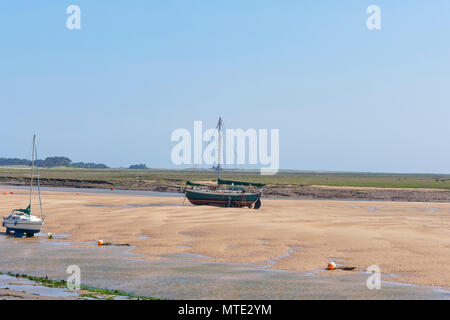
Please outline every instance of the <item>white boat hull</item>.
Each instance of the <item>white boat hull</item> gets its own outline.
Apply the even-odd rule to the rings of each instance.
[[[2,225],[5,227],[7,231],[13,231],[16,233],[21,233],[32,234],[40,232],[41,228],[43,224],[43,220],[34,216],[28,216],[28,217],[12,215],[12,216],[3,219]]]

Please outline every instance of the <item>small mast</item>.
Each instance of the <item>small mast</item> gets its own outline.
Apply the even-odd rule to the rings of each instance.
[[[222,132],[222,125],[223,125],[221,116],[219,119],[216,129],[218,130],[218,164],[217,168],[218,174],[218,179],[221,179],[221,150]]]

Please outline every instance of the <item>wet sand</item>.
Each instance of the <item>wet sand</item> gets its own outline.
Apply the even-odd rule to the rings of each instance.
[[[261,210],[229,208],[199,207],[187,205],[182,207],[183,197],[154,197],[127,195],[116,193],[102,194],[44,191],[43,195],[44,207],[47,217],[44,232],[71,234],[70,241],[95,241],[99,239],[109,242],[135,246],[133,253],[145,254],[144,259],[159,260],[161,255],[191,253],[212,257],[213,261],[222,263],[257,264],[269,269],[304,271],[318,270],[325,267],[330,259],[346,266],[352,266],[364,271],[369,265],[378,265],[387,281],[389,274],[395,274],[393,281],[450,289],[450,204],[404,202],[291,200],[264,200]],[[2,193],[11,190],[3,187],[0,191],[0,211],[5,217],[12,208],[26,207],[28,200],[27,191],[15,190],[13,195]],[[322,276],[342,275],[345,271],[323,271]],[[38,205],[33,208],[37,214]]]
[[[42,233],[33,238],[21,239],[0,234],[0,271],[5,272],[13,267],[18,273],[53,279],[67,279],[66,267],[75,264],[80,267],[82,284],[93,287],[114,290],[119,288],[129,293],[160,298],[200,300],[205,299],[232,299],[245,300],[278,299],[292,300],[319,299],[415,299],[450,300],[450,292],[436,287],[420,286],[390,282],[382,280],[381,290],[368,290],[366,286],[368,274],[361,271],[344,274],[336,274],[331,277],[319,275],[320,270],[309,272],[270,270],[263,266],[258,267],[246,264],[236,264],[211,262],[209,257],[188,253],[163,255],[157,260],[145,260],[132,253],[133,247],[98,247],[91,243],[73,243],[66,240],[67,235],[55,235],[57,240],[48,240]],[[5,287],[34,294],[34,298],[44,299],[57,297],[66,298],[77,298],[76,295],[67,297],[67,293],[78,294],[80,299],[90,299],[77,292],[50,288],[19,285],[24,279],[12,277],[5,279],[0,274],[0,288]],[[114,299],[127,298],[115,295]],[[100,299],[106,298],[93,292]]]

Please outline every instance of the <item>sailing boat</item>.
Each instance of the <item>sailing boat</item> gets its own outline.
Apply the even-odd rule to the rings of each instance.
[[[266,185],[265,184],[227,180],[221,179],[221,166],[220,162],[221,156],[221,143],[223,122],[220,117],[216,128],[218,131],[218,160],[217,171],[218,173],[217,186],[213,189],[209,186],[204,185],[187,181],[184,190],[185,195],[190,202],[195,205],[206,205],[226,207],[245,207],[259,209],[261,205],[261,201],[260,201],[262,189],[255,191],[250,191],[245,189],[260,188]]]
[[[28,237],[32,237],[36,233],[40,232],[42,226],[44,222],[44,217],[42,209],[42,204],[40,192],[40,182],[38,166],[36,169],[36,173],[40,208],[40,217],[37,217],[31,214],[31,207],[32,193],[33,183],[34,161],[36,153],[36,137],[34,134],[33,139],[33,144],[32,161],[30,189],[29,204],[26,209],[13,209],[10,215],[3,219],[2,226],[6,228],[6,233],[13,231],[15,235],[23,235],[24,233]]]

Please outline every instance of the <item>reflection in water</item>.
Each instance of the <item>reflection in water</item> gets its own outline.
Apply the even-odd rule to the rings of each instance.
[[[5,289],[7,288],[11,290],[29,293],[49,297],[61,298],[78,296],[78,293],[69,291],[65,288],[53,288],[37,285],[34,282],[27,279],[18,279],[4,274],[0,274],[0,289]]]

